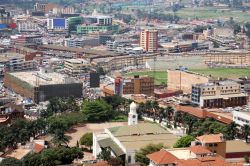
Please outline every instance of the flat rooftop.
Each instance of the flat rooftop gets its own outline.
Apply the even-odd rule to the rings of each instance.
[[[24,60],[25,56],[22,54],[11,52],[7,52],[9,53],[1,53],[0,56],[0,62],[10,61],[12,59],[22,59],[23,58]]]
[[[155,124],[147,123],[140,123],[136,125],[117,127],[107,129],[111,132],[114,137],[116,137],[127,150],[138,150],[146,146],[151,143],[153,144],[157,144],[162,143],[164,146],[169,147],[173,147],[174,143],[176,142],[178,138],[174,135],[163,128]]]
[[[17,78],[19,78],[18,79],[28,83],[32,86],[36,86],[37,83],[39,83],[39,85],[48,85],[59,84],[63,84],[78,83],[77,81],[71,78],[65,76],[61,74],[53,72],[51,73],[44,73],[37,71],[28,71],[24,72],[17,72],[11,73],[9,74]]]
[[[226,153],[242,152],[250,152],[250,144],[248,144],[245,142],[241,140],[232,140],[230,141],[226,141]]]

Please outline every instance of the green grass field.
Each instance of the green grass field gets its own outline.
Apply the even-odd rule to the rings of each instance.
[[[247,76],[250,77],[250,68],[243,69],[231,68],[209,68],[205,69],[189,69],[194,72],[195,72],[209,76],[211,75],[214,78],[222,77],[223,78],[229,78],[233,79],[236,78],[243,77]]]
[[[146,75],[151,76],[155,78],[155,85],[161,85],[162,83],[166,84],[167,82],[167,72],[165,71],[154,71],[156,72],[152,71],[145,71],[141,72],[133,72],[126,74],[130,76],[137,75],[141,75],[139,76]]]
[[[250,77],[250,68],[243,69],[231,68],[206,68],[202,69],[190,69],[190,71],[191,71],[209,76],[211,75],[212,78],[216,79],[219,77],[224,78],[235,79],[240,77],[244,77],[246,76]],[[162,83],[167,84],[167,72],[165,71],[155,71],[157,72],[149,71],[145,71],[141,72],[135,72],[127,73],[126,75],[130,76],[137,75],[141,75],[139,76],[146,75],[151,76],[155,78],[155,85],[161,85]]]
[[[226,10],[218,8],[212,7],[208,7],[202,8],[184,8],[180,10],[179,10],[175,13],[182,18],[189,19],[187,18],[194,19],[192,18],[207,19],[219,19],[217,18],[224,19],[230,19],[230,17],[233,17],[233,19],[238,21],[241,22],[250,21],[250,14],[239,10]],[[168,11],[165,13],[172,13],[172,11]]]

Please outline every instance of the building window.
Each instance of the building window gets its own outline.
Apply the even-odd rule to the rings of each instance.
[[[219,145],[216,143],[215,142],[214,147],[217,147]]]

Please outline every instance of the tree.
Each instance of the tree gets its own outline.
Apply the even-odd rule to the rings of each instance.
[[[90,151],[93,143],[93,134],[91,133],[87,133],[83,135],[80,139],[80,144],[83,145],[84,145],[90,148]]]
[[[96,158],[101,159],[105,161],[109,161],[111,158],[111,151],[107,148],[102,148],[101,152],[96,156],[98,157]]]
[[[177,140],[178,141],[174,144],[174,148],[180,148],[189,147],[190,146],[192,141],[194,141],[194,137],[190,135],[185,135],[187,136],[184,136]]]
[[[248,143],[248,138],[250,134],[250,126],[245,124],[245,125],[241,127],[242,135],[246,142]]]
[[[87,121],[92,122],[101,122],[106,121],[112,118],[113,117],[113,113],[112,106],[111,106],[104,101],[105,100],[100,99],[100,100],[89,101],[85,101],[82,106],[82,111],[83,113],[86,117]]]
[[[22,166],[22,162],[19,160],[15,158],[5,158],[5,160],[4,158],[0,164],[0,166]]]
[[[117,95],[112,95],[114,96],[109,96],[103,97],[103,100],[108,104],[112,106],[113,110],[115,110],[123,103],[125,99]]]
[[[81,149],[76,147],[71,148],[63,147],[56,147],[58,148],[53,148],[47,149],[42,152],[40,160],[41,160],[41,162],[44,166],[48,166],[61,165],[71,164],[73,160],[77,158],[81,158],[83,157],[83,153]]]
[[[184,122],[188,127],[187,134],[191,134],[192,132],[193,125],[194,125],[197,120],[196,118],[191,115],[190,115],[186,113],[184,113],[183,118]]]
[[[38,166],[42,164],[41,161],[41,154],[31,153],[30,153],[24,157],[23,160],[23,165],[26,166]]]
[[[97,70],[97,72],[101,75],[105,75],[106,73],[102,67],[98,67]]]
[[[64,119],[60,119],[55,117],[51,117],[49,120],[49,130],[48,128],[49,133],[53,135],[53,137],[52,142],[57,146],[61,146],[59,145],[65,144],[66,144],[66,146],[69,141],[69,137],[64,134],[69,128],[69,126],[66,120]]]
[[[145,156],[147,155],[155,152],[158,151],[163,148],[163,144],[150,144],[146,146],[147,147],[142,148],[138,151],[136,151],[135,158],[136,162],[139,162],[142,166],[146,166],[149,165],[149,159]]]
[[[168,106],[165,111],[166,116],[165,116],[167,119],[167,126],[169,126],[169,125],[174,113],[174,111],[173,107]]]
[[[73,111],[79,111],[79,107],[77,103],[75,98],[72,96],[71,96],[67,98],[66,101],[67,109]]]
[[[239,132],[238,127],[239,125],[234,122],[233,122],[229,124],[227,128],[227,134],[226,135],[227,139],[232,140],[234,140],[238,132]]]

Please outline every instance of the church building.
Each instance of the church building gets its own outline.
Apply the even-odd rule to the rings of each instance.
[[[126,165],[135,164],[135,152],[148,145],[149,144],[157,144],[161,143],[168,147],[172,147],[178,138],[174,135],[163,128],[157,124],[147,123],[142,122],[138,124],[138,115],[136,112],[137,105],[133,101],[130,105],[130,111],[128,115],[128,126],[121,126],[109,128],[105,129],[102,133],[93,133],[93,154],[96,158],[103,148],[107,148],[111,151],[111,155],[115,157],[119,157],[123,160]]]

